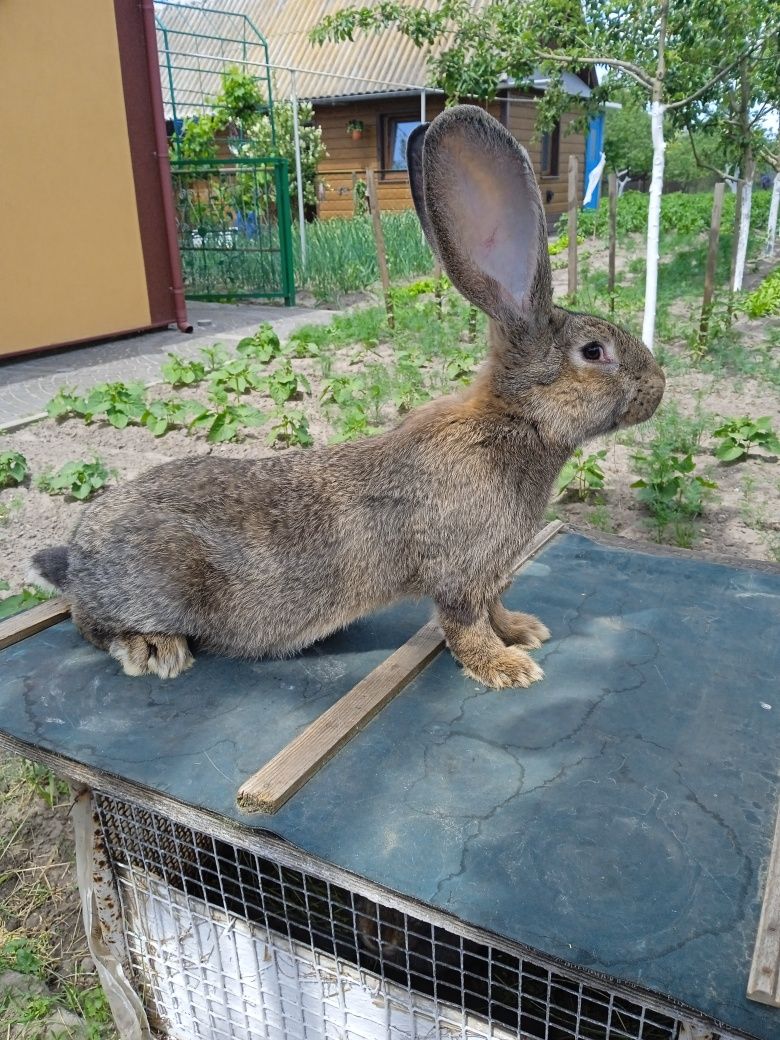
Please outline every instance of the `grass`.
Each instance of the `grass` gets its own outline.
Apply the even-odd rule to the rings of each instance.
[[[75,967],[67,972],[63,967],[63,958],[68,956],[73,964],[80,964],[88,953],[70,893],[76,889],[72,846],[64,826],[47,832],[52,838],[43,838],[42,829],[55,813],[63,823],[72,799],[67,784],[43,767],[20,758],[0,758],[0,811],[4,824],[0,845],[0,974],[13,971],[23,977],[16,988],[7,990],[0,1000],[0,1035],[32,1040],[55,1035],[49,1031],[55,1021],[66,1023],[56,1027],[65,1037],[81,1031],[91,1040],[113,1040],[116,1036],[107,1002],[96,976]],[[68,1025],[67,1013],[79,1015],[85,1026]]]

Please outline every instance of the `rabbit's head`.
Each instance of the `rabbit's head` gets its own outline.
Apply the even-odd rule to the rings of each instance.
[[[428,241],[454,286],[490,318],[489,389],[499,407],[518,414],[534,424],[544,440],[569,448],[597,435],[647,420],[661,401],[665,382],[662,370],[644,343],[606,320],[553,305],[545,215],[536,179],[526,151],[499,122],[476,106],[453,107],[414,131],[408,142],[408,167],[415,206]]]

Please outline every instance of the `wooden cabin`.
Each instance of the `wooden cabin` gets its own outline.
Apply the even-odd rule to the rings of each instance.
[[[220,36],[235,40],[242,34],[244,70],[264,76],[267,61],[271,64],[276,99],[296,97],[310,101],[328,153],[319,168],[318,215],[324,219],[350,216],[355,210],[355,188],[359,190],[368,166],[376,169],[380,202],[384,210],[399,210],[412,205],[405,165],[405,139],[422,118],[430,119],[444,108],[443,94],[430,88],[426,53],[396,31],[358,34],[354,40],[313,46],[308,35],[324,16],[348,5],[349,0],[283,0],[271,5],[258,0],[241,0],[224,13],[172,6],[163,8],[172,60],[171,82],[182,114],[197,111],[202,99],[219,93]],[[522,85],[499,83],[499,97],[488,109],[530,150],[551,223],[567,208],[568,155],[574,154],[580,159],[580,195],[586,180],[586,135],[566,132],[574,117],[573,110],[551,134],[537,134],[537,104],[549,82],[539,73]],[[578,76],[564,72],[564,88],[573,95],[588,95],[595,82],[593,69]],[[197,33],[197,52],[211,56],[195,71],[192,60],[178,59],[178,51],[189,53]],[[424,6],[425,0],[406,0],[412,6]],[[474,6],[483,6],[486,0],[473,0]]]

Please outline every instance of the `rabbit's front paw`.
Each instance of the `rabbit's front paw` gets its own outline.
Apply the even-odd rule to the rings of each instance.
[[[174,678],[191,667],[194,661],[184,636],[149,633],[131,633],[115,637],[109,647],[109,653],[121,663],[125,674],[132,676],[155,674],[164,679]]]
[[[464,663],[464,673],[486,686],[497,689],[512,687],[527,687],[532,683],[543,678],[544,673],[528,654],[518,647],[512,646],[490,656],[479,662]]]
[[[544,641],[549,639],[551,634],[548,628],[534,616],[526,613],[510,611],[505,608],[500,603],[490,610],[491,625],[498,636],[508,645],[516,645],[524,649],[538,649]]]

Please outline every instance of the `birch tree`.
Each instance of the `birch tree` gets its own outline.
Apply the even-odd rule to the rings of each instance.
[[[665,124],[669,117],[711,97],[718,84],[735,70],[741,58],[757,45],[742,35],[724,36],[724,29],[738,0],[583,0],[494,0],[478,10],[467,0],[442,0],[421,10],[393,0],[383,0],[372,7],[350,7],[325,18],[312,33],[313,42],[354,39],[355,33],[395,28],[427,52],[431,85],[443,89],[449,102],[472,97],[485,101],[495,98],[502,75],[521,85],[537,68],[548,75],[551,83],[540,105],[541,119],[550,121],[566,108],[579,104],[591,111],[606,98],[610,84],[619,87],[629,84],[649,102],[653,151],[648,218],[645,305],[642,335],[647,346],[653,349],[657,295],[661,198],[664,178]],[[562,88],[562,72],[603,65],[611,71],[607,83],[585,101],[567,96]],[[764,0],[775,9],[779,0]]]

